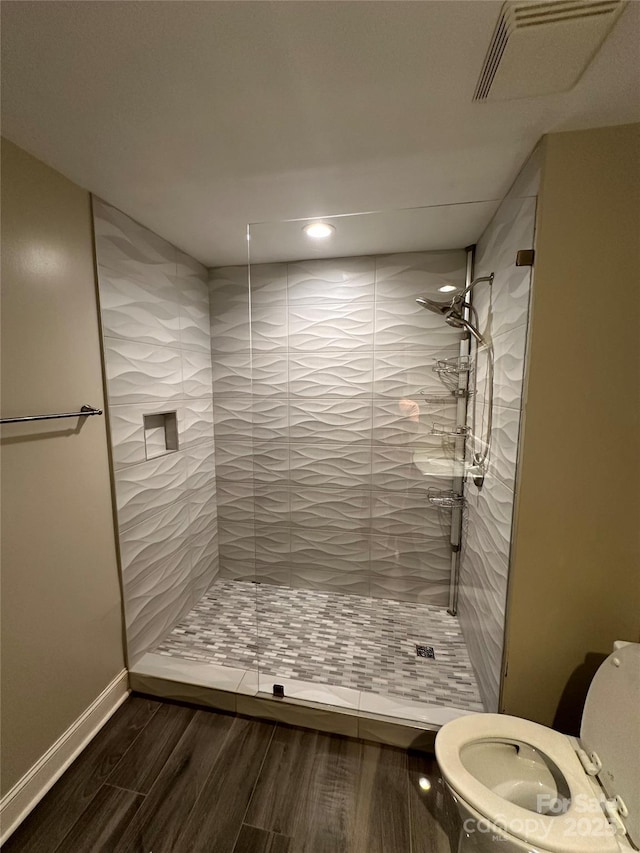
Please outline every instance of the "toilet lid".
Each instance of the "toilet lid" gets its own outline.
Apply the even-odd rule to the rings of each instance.
[[[636,846],[640,848],[640,643],[630,643],[612,653],[598,669],[590,685],[584,708],[580,733],[581,745],[590,757],[594,751],[602,763],[598,778],[608,797],[621,797],[629,812],[628,816],[622,818],[630,838]]]

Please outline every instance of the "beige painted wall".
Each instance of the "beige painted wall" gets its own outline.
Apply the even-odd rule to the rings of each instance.
[[[2,792],[6,792],[90,704],[123,667],[121,612],[113,527],[105,417],[86,418],[78,430],[76,419],[4,426],[2,430]],[[85,402],[102,407],[103,397],[89,194],[6,140],[2,140],[2,416],[75,410]]]
[[[529,369],[507,623],[508,671],[504,682],[502,708],[510,713],[562,728],[570,727],[571,712],[579,719],[584,689],[600,657],[610,653],[614,639],[640,640],[640,124],[551,135],[546,138],[537,227]]]

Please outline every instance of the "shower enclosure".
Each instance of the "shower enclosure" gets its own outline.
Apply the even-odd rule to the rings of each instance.
[[[418,725],[439,725],[459,713],[498,709],[512,505],[531,268],[516,268],[515,251],[533,248],[536,164],[530,165],[503,203],[493,201],[321,219],[332,235],[323,242],[308,238],[305,220],[251,225],[248,230],[249,263],[208,270],[96,199],[94,213],[130,667],[134,687],[248,713],[277,714],[273,706],[329,708],[359,722],[355,732],[368,737],[365,721],[396,719]],[[143,283],[140,258],[153,269],[153,285]],[[145,326],[141,304],[148,299],[156,319]]]

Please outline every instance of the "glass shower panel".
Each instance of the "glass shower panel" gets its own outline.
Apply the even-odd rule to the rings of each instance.
[[[458,620],[447,612],[453,573],[451,495],[463,469],[465,419],[459,401],[467,385],[444,368],[459,365],[464,333],[415,301],[422,297],[444,303],[464,288],[467,274],[466,246],[477,238],[495,211],[497,202],[321,218],[329,235],[321,240],[307,233],[314,220],[254,224],[249,227],[255,582],[257,592],[259,692],[407,717],[407,702],[446,707],[481,709]]]
[[[250,303],[248,267],[243,265],[218,268],[209,271],[209,298],[210,308],[214,423],[219,543],[219,574],[200,606],[203,617],[207,661],[216,665],[221,683],[226,680],[228,690],[252,689],[257,680],[258,648],[255,552],[254,470],[254,446],[251,383]]]

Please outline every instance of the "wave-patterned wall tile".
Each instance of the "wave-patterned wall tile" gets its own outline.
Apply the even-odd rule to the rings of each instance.
[[[215,447],[212,441],[209,443],[188,448],[184,454],[186,459],[187,473],[187,487],[190,492],[201,489],[209,489],[215,482]]]
[[[287,395],[288,387],[288,360],[286,355],[281,353],[259,354],[254,353],[251,358],[251,393],[257,397],[283,397]]]
[[[119,526],[121,531],[141,522],[184,497],[186,493],[187,483],[187,464],[184,454],[176,452],[115,471],[116,500]]]
[[[251,305],[257,307],[263,307],[287,303],[287,263],[273,263],[269,264],[250,264],[250,281]]]
[[[461,564],[459,602],[459,618],[486,712],[497,712],[503,644],[508,566],[507,562],[494,554],[485,551],[472,525],[468,539],[464,542]]]
[[[97,256],[106,367],[123,570],[123,583],[129,641],[134,654],[142,653],[148,644],[157,642],[216,576],[217,560],[215,473],[213,465],[213,415],[210,358],[209,293],[206,270],[195,260],[106,204],[94,199]],[[146,461],[143,415],[174,410],[178,411],[178,451]]]
[[[243,442],[229,442],[225,443],[217,442],[216,447],[216,479],[221,480],[231,480],[237,482],[253,482],[254,454],[252,444]]]
[[[157,345],[170,346],[178,346],[180,338],[180,314],[176,295],[154,289],[152,284],[146,281],[123,276],[98,264],[98,276],[103,333],[108,336],[114,336]]]
[[[201,443],[212,441],[214,437],[213,416],[213,405],[210,396],[200,399],[194,399],[187,401],[180,405],[179,412],[180,423],[179,430],[179,445],[182,449]]]
[[[309,562],[321,564],[330,561],[337,568],[341,568],[348,572],[351,568],[368,569],[369,549],[369,537],[356,531],[328,530],[292,530],[292,557],[297,562]]]
[[[510,490],[514,489],[517,459],[518,443],[521,409],[513,409],[495,405],[493,412],[493,421],[491,447],[489,458],[489,473],[501,480]]]
[[[216,440],[223,441],[251,441],[253,433],[253,401],[251,397],[240,397],[230,398],[216,397],[214,404],[214,420]],[[284,408],[286,417],[286,404],[280,403]]]
[[[217,484],[217,503],[219,520],[227,522],[246,523],[252,520],[256,511],[254,500],[254,488],[252,482],[237,482],[221,480]]]
[[[255,559],[248,560],[234,559],[221,549],[219,553],[219,577],[224,580],[245,581],[251,582],[255,580]]]
[[[371,506],[371,493],[366,490],[299,488],[291,492],[291,524],[295,527],[310,529],[331,528],[345,530],[358,530],[364,532],[369,530]]]
[[[191,587],[192,597],[192,606],[194,606],[209,588],[219,574],[219,564],[218,547],[217,524],[213,526],[201,534],[193,538],[190,544],[192,559]]]
[[[212,311],[214,305],[223,306],[231,303],[242,304],[248,304],[249,290],[249,273],[247,265],[241,266],[232,266],[216,268],[209,270],[209,288]]]
[[[288,406],[284,400],[254,397],[252,404],[252,428],[254,441],[285,441],[288,436]]]
[[[374,489],[406,491],[416,489],[425,489],[435,485],[435,478],[427,477],[417,465],[415,455],[418,451],[411,447],[398,445],[394,446],[386,445],[378,445],[373,447],[372,460],[372,484]],[[450,487],[451,480],[445,488]]]
[[[375,400],[373,408],[373,444],[406,445],[411,447],[438,448],[441,444],[441,438],[430,434],[435,425],[446,430],[453,430],[455,426],[457,408],[454,402],[445,405],[426,403],[419,396],[415,399],[404,398],[399,400]]]
[[[105,337],[104,342],[108,393],[110,402],[114,404],[139,403],[154,401],[165,402],[177,400],[183,396],[181,356],[180,351],[166,347],[159,347],[139,342]]]
[[[373,304],[333,303],[329,305],[298,305],[289,307],[289,349],[300,351],[321,351],[332,350],[354,352],[371,350],[373,345]]]
[[[286,528],[278,528],[272,525],[257,524],[255,530],[256,566],[256,579],[261,582],[276,584],[284,584],[289,585],[291,580],[291,531]]]
[[[344,447],[333,445],[290,446],[290,477],[293,484],[315,487],[356,488],[369,487],[371,478],[371,448],[354,445]]]
[[[212,379],[211,356],[208,351],[201,352],[182,350],[183,389],[185,397],[204,398],[212,395]]]
[[[527,326],[520,326],[494,338],[494,405],[520,409],[521,404]]]
[[[123,573],[125,580],[128,573],[142,571],[153,563],[167,559],[184,548],[186,535],[190,522],[186,500],[172,504],[167,508],[155,514],[141,523],[120,532],[120,543]]]
[[[133,403],[144,403],[153,401],[164,402],[176,400],[182,396],[182,369],[179,350],[115,338],[105,338],[104,342],[108,393],[110,402],[114,404]]]
[[[443,606],[447,604],[448,598],[451,558],[450,545],[442,538],[412,540],[405,536],[382,536],[376,535],[371,537],[371,582],[372,596],[434,604]]]
[[[445,285],[452,285],[460,288],[464,287],[466,267],[466,254],[464,250],[420,252],[376,256],[376,301],[385,300],[413,300],[420,295],[440,301],[445,301],[447,296],[439,292],[439,288]]]
[[[252,518],[248,523],[220,522],[218,526],[218,530],[220,546],[237,546],[237,557],[253,556],[255,547],[255,526]]]
[[[126,279],[140,279],[152,285],[158,293],[173,291],[171,280],[176,271],[176,250],[172,245],[148,229],[140,225],[125,214],[93,195],[93,208],[97,259],[102,266],[111,272],[116,272]]]
[[[222,305],[218,299],[211,302],[210,318],[211,324],[210,331],[212,352],[233,353],[247,351],[250,346],[250,317],[248,303],[232,302]]]
[[[221,521],[218,526],[220,571],[221,576],[232,579],[242,579],[251,580],[255,579],[255,531],[253,523],[249,524],[239,524]]]
[[[198,261],[177,250],[176,255],[176,285],[179,293],[180,309],[180,347],[210,352],[210,319],[209,296],[206,270]]]
[[[279,486],[255,484],[254,494],[255,520],[257,524],[270,524],[282,526],[290,526],[290,504],[291,490],[289,486]]]
[[[383,301],[376,303],[376,318],[374,342],[375,349],[408,350],[424,350],[426,346],[434,346],[445,347],[461,339],[461,333],[445,324],[441,318],[422,308],[412,300],[403,301]]]
[[[531,268],[514,266],[517,250],[533,248],[536,202],[535,196],[539,175],[539,162],[535,152],[478,242],[475,275],[496,274],[492,288],[479,286],[473,300],[483,329],[487,326],[495,347],[495,378],[494,425],[488,474],[481,492],[469,481],[466,486],[467,508],[464,518],[459,595],[459,617],[486,711],[497,711],[500,677],[515,471],[531,278]],[[479,358],[477,368],[478,386],[482,389],[486,380],[486,359]]]
[[[425,341],[424,346],[418,351],[386,351],[374,354],[373,368],[374,372],[373,391],[374,396],[389,397],[400,399],[419,399],[421,390],[428,394],[447,395],[447,390],[434,372],[433,367],[438,359],[453,358],[459,354],[459,345],[455,342],[439,345],[430,345]]]
[[[235,354],[228,354],[212,353],[212,381],[214,399],[223,396],[240,396],[251,393],[251,378],[252,372],[251,363],[252,359],[249,352]],[[286,371],[285,373],[285,394],[286,392]]]
[[[291,354],[289,364],[289,384],[290,392],[293,396],[310,397],[366,397],[371,395],[373,358],[371,354],[361,355],[351,355],[343,353],[318,353],[314,354]]]
[[[164,637],[192,606],[191,569],[191,554],[184,548],[164,559],[138,566],[134,564],[123,577],[123,591],[129,660],[135,661]]]
[[[371,493],[371,527],[374,532],[388,534],[393,536],[450,541],[451,518],[449,513],[444,514],[429,503],[426,491],[417,491],[411,492],[381,492],[375,491]]]
[[[288,317],[286,305],[266,306],[253,306],[251,313],[251,348],[254,353],[276,351],[286,351],[288,347]]]
[[[190,519],[188,531],[188,541],[208,531],[217,531],[218,515],[218,496],[215,482],[212,483],[190,493],[188,503]]]
[[[318,443],[335,442],[346,445],[352,443],[371,444],[371,421],[372,409],[370,400],[352,399],[312,398],[301,400],[289,400],[289,420],[290,438],[292,442]]]
[[[187,533],[188,537],[198,535],[216,524],[217,520],[217,490],[215,481],[209,485],[193,491],[188,495],[188,507],[190,519],[189,526]]]
[[[353,595],[369,596],[371,587],[368,572],[354,568],[348,571],[342,571],[336,568],[328,560],[320,565],[306,565],[302,563],[293,563],[291,569],[291,586],[295,588],[334,592]]]
[[[375,261],[373,257],[350,257],[348,258],[307,260],[288,264],[288,290],[289,304],[320,304],[326,301],[373,302],[374,295]]]
[[[291,543],[292,586],[316,589],[326,589],[364,595],[369,595],[369,538],[356,532],[332,531],[299,531],[293,530]]]
[[[289,446],[285,444],[275,444],[260,442],[255,442],[253,459],[254,465],[253,477],[256,483],[282,484],[289,482]]]
[[[469,484],[466,494],[468,499],[467,512],[469,520],[469,527],[474,529],[477,536],[486,552],[498,555],[507,563],[509,556],[514,499],[514,493],[495,477],[486,477],[481,492],[473,484]]]
[[[286,402],[278,399],[241,397],[231,398],[217,397],[214,407],[216,436],[222,441],[247,440],[254,439],[264,441],[286,441],[288,434],[288,410]]]
[[[481,285],[482,290],[476,287],[477,296],[474,300],[481,329],[486,327],[490,312],[490,331],[494,337],[527,322],[531,279],[531,267],[516,265],[516,254],[521,249],[532,249],[534,245],[536,198],[516,198],[504,201],[479,242],[476,257],[476,276],[488,275],[492,271],[495,276],[491,289]]]

